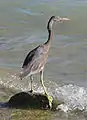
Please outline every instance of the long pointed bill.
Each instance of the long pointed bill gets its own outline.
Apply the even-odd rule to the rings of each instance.
[[[71,20],[69,18],[61,18],[62,22],[63,21]]]
[[[63,18],[59,17],[55,20],[59,22],[62,21],[67,21],[71,19],[67,18]]]

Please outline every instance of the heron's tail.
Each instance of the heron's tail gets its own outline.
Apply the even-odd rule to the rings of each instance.
[[[19,72],[19,76],[21,80],[29,74],[29,69],[22,69],[20,73]]]

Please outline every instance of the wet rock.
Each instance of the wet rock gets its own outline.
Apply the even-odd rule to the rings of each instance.
[[[21,93],[18,93],[12,96],[7,103],[9,105],[7,106],[11,108],[26,109],[32,108],[35,109],[50,109],[49,102],[49,101],[46,95],[39,93],[24,92],[19,92]],[[59,106],[57,105],[63,104],[63,102],[58,100],[53,99],[52,105],[52,109],[50,110],[57,110],[55,109]]]
[[[21,92],[19,93],[18,93],[14,95],[10,98],[8,102],[8,106],[12,108],[34,108],[45,109],[49,109],[50,107],[49,108],[49,103],[48,99],[45,95],[38,93],[25,92]]]

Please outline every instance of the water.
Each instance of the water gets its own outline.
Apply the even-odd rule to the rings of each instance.
[[[30,87],[28,79],[21,81],[16,77],[16,73],[18,73],[25,57],[28,52],[33,48],[47,40],[48,32],[47,34],[46,25],[48,20],[50,16],[54,15],[67,17],[71,20],[66,22],[55,24],[54,27],[54,34],[53,39],[52,46],[49,53],[49,57],[47,63],[45,67],[44,79],[46,87],[48,87],[48,92],[52,95],[57,99],[63,100],[65,104],[58,107],[58,109],[60,109],[66,113],[67,113],[68,117],[65,118],[68,119],[75,120],[74,119],[78,120],[79,119],[84,120],[86,117],[85,113],[87,110],[87,63],[86,65],[87,59],[87,18],[86,14],[87,8],[87,0],[61,0],[57,1],[57,0],[52,1],[48,0],[14,0],[16,1],[8,0],[2,0],[4,1],[0,1],[0,82],[1,86],[2,86],[13,89],[13,91],[17,90],[19,91],[24,90],[28,91]],[[35,78],[34,83],[34,87],[36,91],[43,92],[43,90],[40,84],[38,79],[38,75],[36,75]],[[1,90],[0,94],[2,98],[7,95],[6,99],[9,95],[11,91],[7,92],[2,89]],[[61,114],[62,113],[56,112],[58,113],[53,113],[53,119],[56,120],[57,118],[62,119]],[[76,116],[77,111],[75,111],[77,109],[82,113]],[[74,111],[73,115],[72,115],[73,110]],[[70,114],[66,112],[70,112],[71,114]]]

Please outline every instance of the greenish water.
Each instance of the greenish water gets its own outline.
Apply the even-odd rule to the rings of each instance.
[[[24,81],[20,81],[15,75],[19,72],[22,65],[24,59],[28,52],[33,48],[47,40],[48,34],[46,28],[47,22],[49,18],[53,15],[62,16],[70,18],[70,21],[65,22],[61,23],[55,24],[53,28],[54,33],[53,38],[52,46],[50,50],[49,55],[48,61],[45,67],[44,78],[45,84],[48,89],[49,94],[53,95],[56,99],[63,99],[66,104],[65,105],[65,106],[60,106],[63,111],[67,111],[66,108],[70,111],[74,111],[76,107],[77,108],[81,110],[87,110],[87,54],[87,14],[87,0],[32,0],[14,0],[16,1],[8,0],[2,0],[4,1],[0,1],[0,84],[5,87],[2,88],[4,89],[0,89],[0,93],[1,99],[2,99],[6,100],[11,92],[9,91],[7,92],[3,90],[11,87],[13,90],[13,94],[15,90],[21,91],[22,90],[29,90],[30,86],[30,81],[29,80],[25,78]],[[42,92],[43,92],[43,90],[40,84],[38,79],[39,79],[38,75],[35,76],[34,85],[35,91]],[[85,116],[82,111],[80,116],[73,113],[73,114],[69,115],[70,118],[66,117],[66,119],[75,120],[73,119],[78,120],[78,118],[82,120],[86,119],[85,118]],[[59,116],[59,120],[64,119],[61,117],[61,113],[57,112],[52,114],[52,119],[56,120]],[[6,99],[4,98],[4,95],[8,95],[7,96]]]

